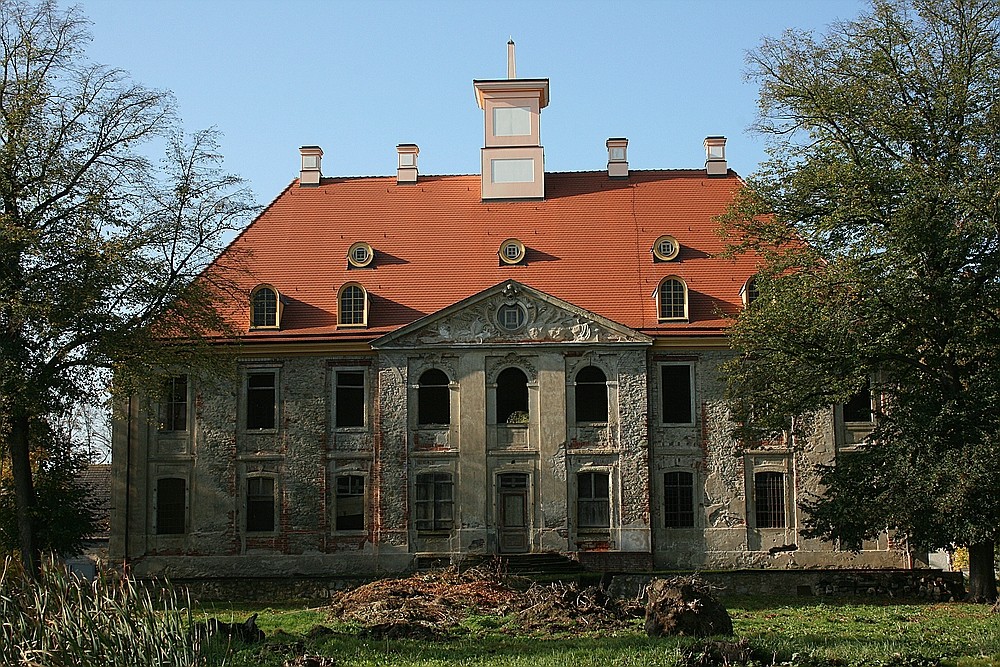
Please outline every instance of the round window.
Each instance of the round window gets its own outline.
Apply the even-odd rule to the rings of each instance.
[[[524,259],[525,253],[525,246],[517,239],[512,238],[504,241],[501,245],[499,255],[502,261],[507,264],[515,264],[520,262]]]
[[[662,261],[668,261],[676,258],[680,250],[680,245],[673,236],[664,235],[657,239],[653,247],[653,252],[656,258]]]
[[[523,307],[519,304],[504,304],[499,309],[497,313],[497,321],[500,327],[509,331],[514,331],[520,328],[524,325],[526,318],[526,313]]]
[[[348,260],[351,265],[358,268],[364,267],[369,265],[374,257],[374,253],[370,245],[365,242],[359,242],[352,245],[348,253]]]

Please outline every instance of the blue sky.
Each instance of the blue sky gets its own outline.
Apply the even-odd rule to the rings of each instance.
[[[747,176],[764,157],[762,138],[747,133],[756,113],[756,84],[744,80],[746,51],[790,27],[821,32],[833,21],[853,18],[868,5],[856,0],[669,0],[635,2],[555,1],[520,2],[375,0],[368,2],[308,0],[80,0],[79,5],[92,24],[91,59],[124,69],[145,86],[173,91],[187,131],[214,126],[222,132],[226,168],[247,178],[260,202],[267,203],[298,174],[298,146],[318,144],[324,149],[324,176],[395,174],[395,144],[418,143],[422,174],[477,173],[483,137],[482,114],[475,102],[472,79],[506,77],[506,41],[512,36],[517,45],[517,76],[550,78],[550,105],[542,112],[541,129],[547,171],[604,169],[607,156],[604,140],[615,135],[629,137],[629,165],[634,169],[702,167],[704,136],[727,135],[730,167]]]

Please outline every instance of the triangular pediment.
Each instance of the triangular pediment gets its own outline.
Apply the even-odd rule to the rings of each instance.
[[[650,344],[653,340],[642,333],[513,280],[508,280],[416,321],[373,342],[372,346],[377,349],[438,347],[500,346],[524,344]]]

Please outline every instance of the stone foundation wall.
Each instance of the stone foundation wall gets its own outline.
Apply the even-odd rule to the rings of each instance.
[[[728,595],[761,595],[781,597],[812,596],[847,596],[878,599],[897,599],[935,601],[961,600],[965,593],[962,573],[930,569],[917,570],[812,570],[699,572],[700,576],[719,588],[719,594],[723,599]],[[372,577],[336,577],[205,578],[191,579],[176,578],[172,580],[175,589],[186,588],[194,600],[205,601],[290,602],[328,599],[333,592],[351,589],[372,580]],[[622,574],[611,576],[608,591],[614,596],[632,598],[645,594],[645,588],[654,577],[667,577],[690,574],[690,572],[655,574]]]
[[[811,596],[858,596],[889,599],[901,598],[934,601],[955,601],[963,599],[965,594],[964,579],[961,572],[949,572],[933,569],[893,570],[851,569],[811,570],[746,570],[698,572],[698,576],[719,588],[719,595]],[[613,596],[633,598],[644,594],[645,588],[655,578],[666,578],[692,573],[686,572],[650,574],[622,574],[613,576],[608,590]]]

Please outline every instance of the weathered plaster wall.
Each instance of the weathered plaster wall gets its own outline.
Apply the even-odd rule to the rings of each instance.
[[[112,560],[124,555],[127,503],[129,555],[137,573],[176,576],[319,576],[406,570],[420,555],[450,558],[501,551],[498,479],[505,473],[527,474],[528,549],[537,552],[584,552],[580,559],[633,568],[754,568],[907,566],[906,553],[883,537],[858,554],[838,551],[825,542],[801,538],[800,498],[819,489],[814,465],[834,461],[839,447],[852,446],[837,430],[832,409],[799,423],[799,437],[745,453],[732,438],[719,367],[730,352],[709,350],[653,351],[638,345],[552,345],[379,351],[369,355],[302,355],[244,360],[237,371],[272,370],[278,374],[276,430],[247,432],[244,382],[192,379],[190,403],[194,426],[186,433],[163,433],[135,400],[130,429],[116,428],[114,440],[114,531],[110,547]],[[455,528],[437,533],[417,533],[411,508],[417,474],[442,471],[454,476]],[[589,471],[610,474],[611,528],[607,531],[579,531],[576,514],[577,474]],[[782,529],[757,529],[753,525],[753,472],[759,470],[781,471],[786,483],[787,523]],[[684,364],[693,367],[692,423],[664,425],[661,414],[661,364]],[[444,369],[450,381],[451,424],[431,427],[418,425],[414,411],[419,375],[428,368]],[[334,373],[343,368],[364,370],[368,410],[364,427],[334,428]],[[578,423],[574,416],[574,373],[587,364],[601,367],[608,379],[608,423]],[[499,371],[514,364],[528,376],[530,421],[525,425],[495,424],[496,380]],[[156,479],[167,476],[187,479],[189,499],[187,533],[156,536]],[[664,472],[689,471],[695,476],[696,518],[693,528],[665,528],[663,513]],[[247,534],[244,513],[247,477],[272,475],[276,484],[276,530],[269,534]],[[363,531],[334,531],[335,479],[345,472],[365,478],[366,525]]]

